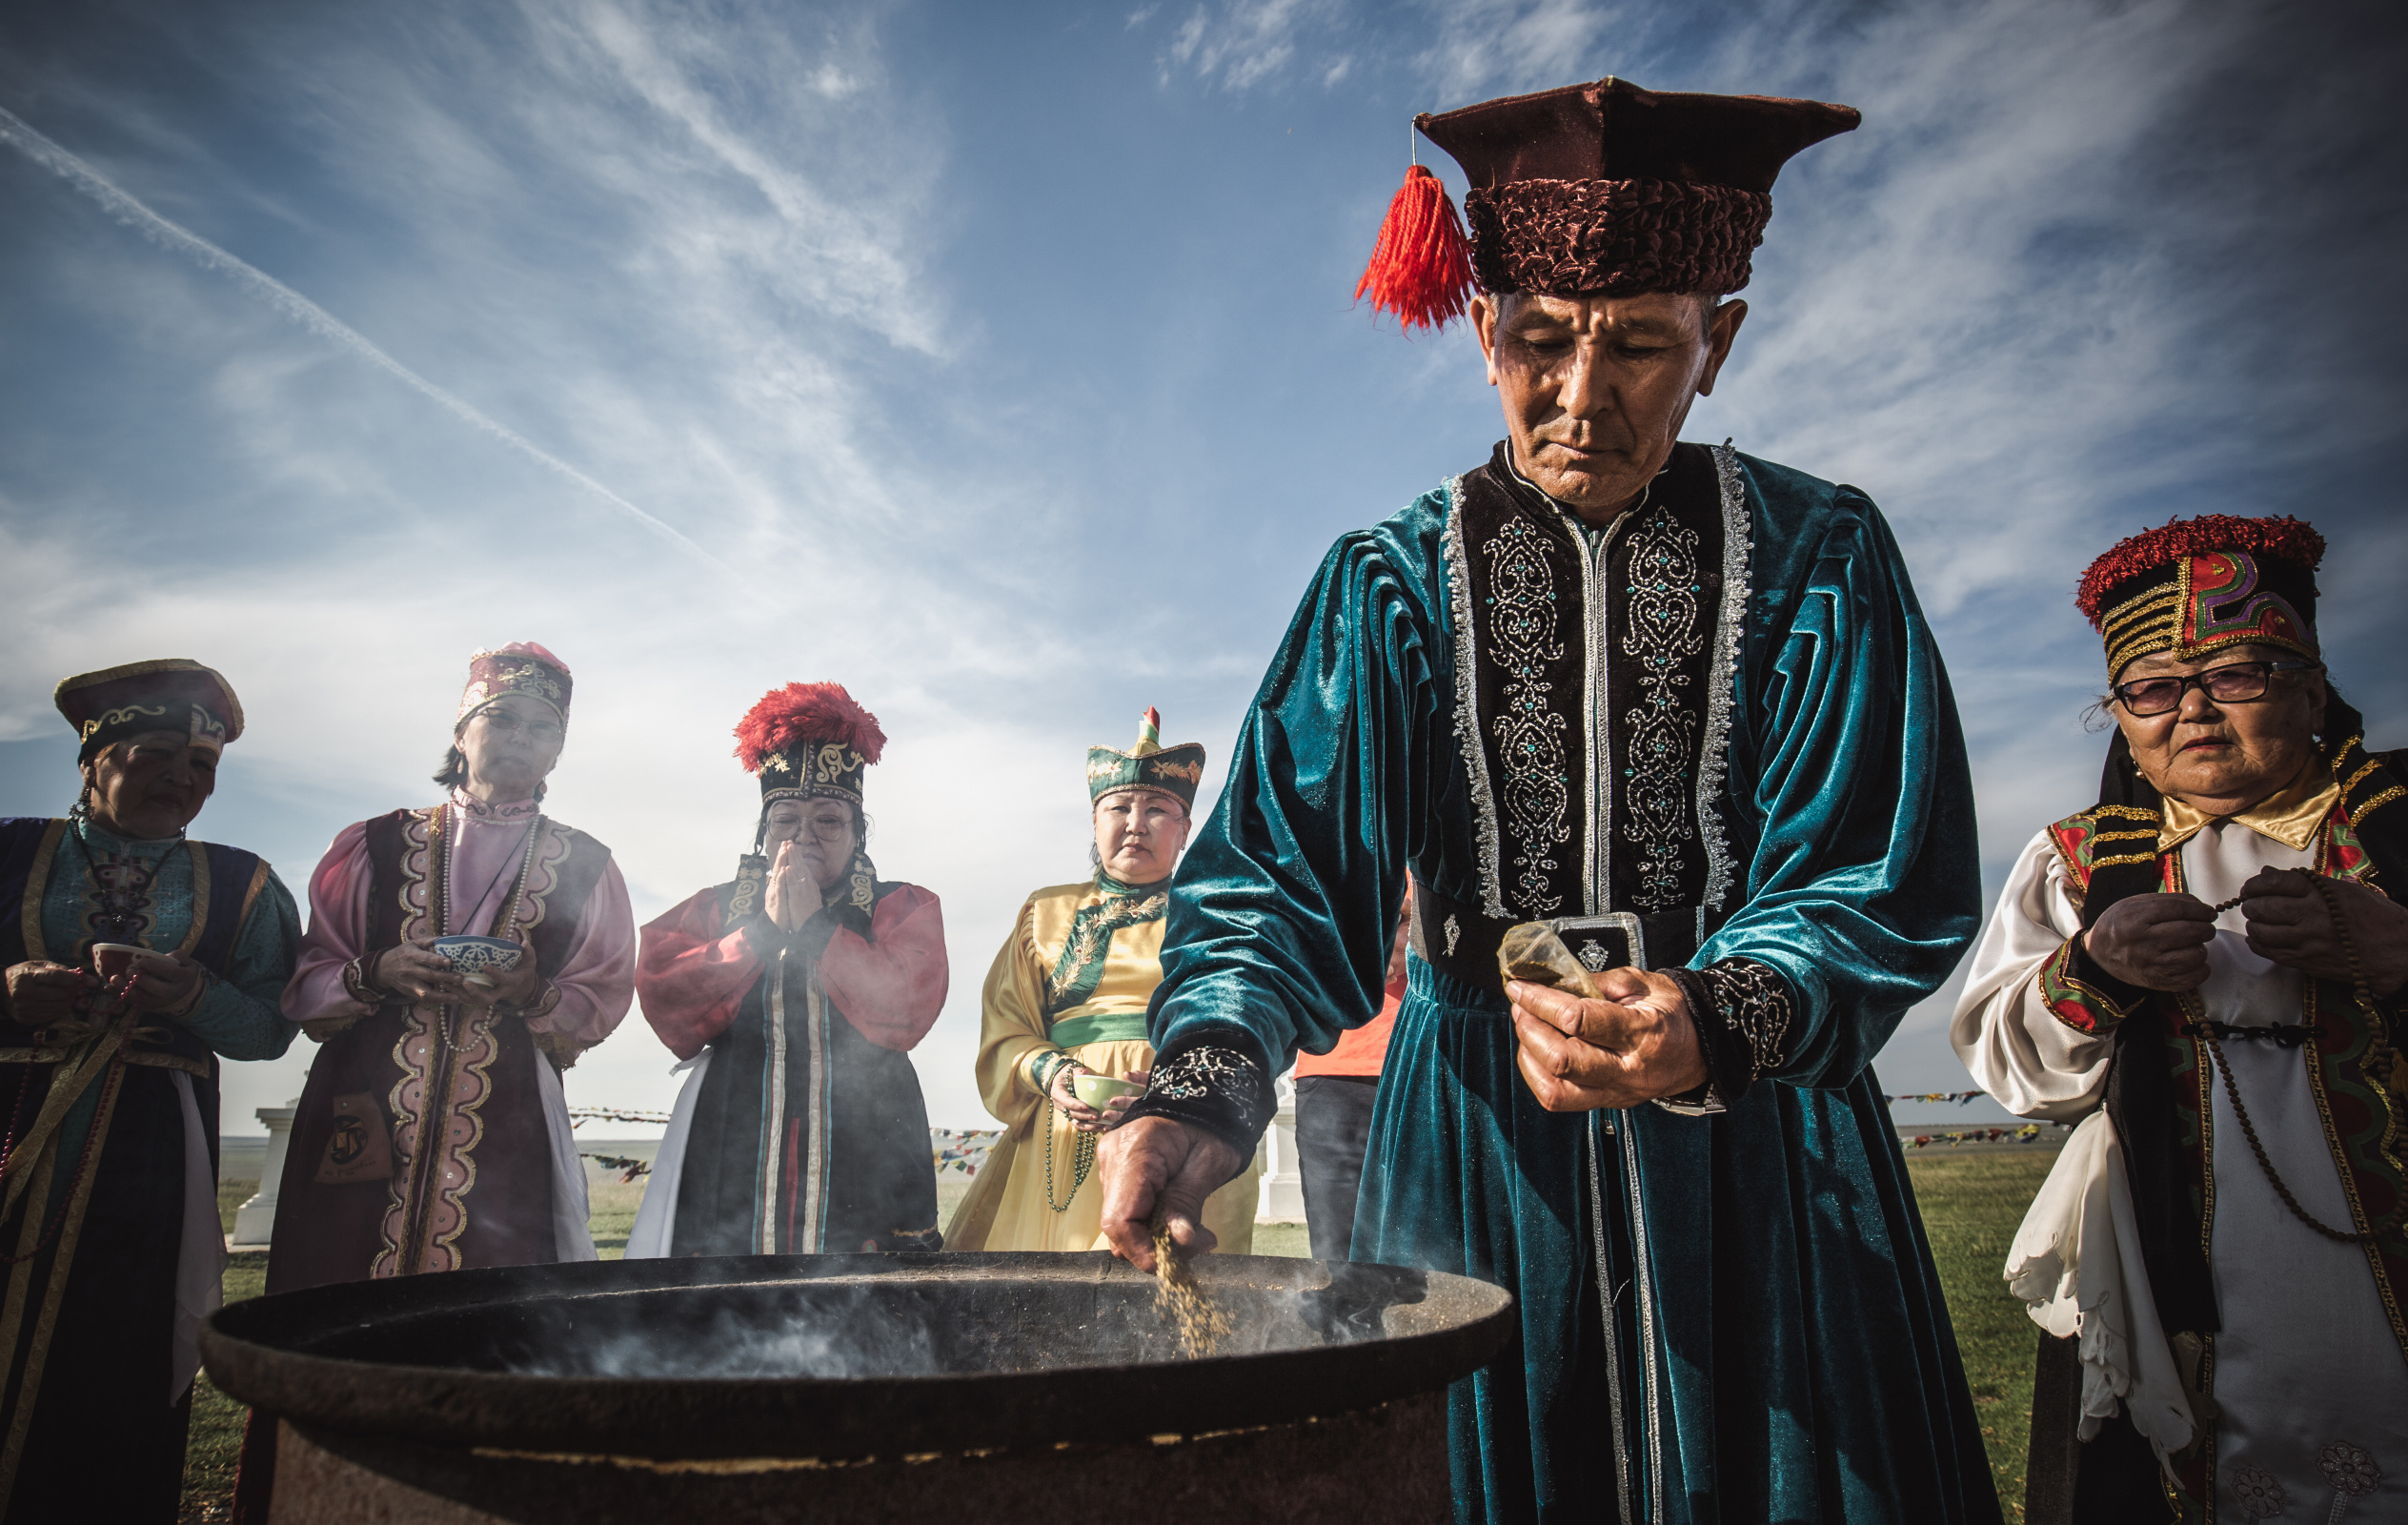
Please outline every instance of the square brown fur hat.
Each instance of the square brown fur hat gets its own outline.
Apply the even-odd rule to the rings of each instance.
[[[1733,293],[1749,284],[1751,254],[1771,215],[1770,189],[1789,157],[1819,141],[1855,129],[1861,117],[1853,108],[1802,99],[1651,92],[1610,76],[1595,83],[1505,98],[1416,118],[1417,128],[1460,163],[1471,186],[1466,199],[1474,275],[1486,292],[1628,295],[1652,292]]]

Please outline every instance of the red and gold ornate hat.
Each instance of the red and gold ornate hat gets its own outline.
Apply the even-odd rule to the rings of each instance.
[[[865,767],[880,761],[885,739],[878,721],[839,684],[791,682],[759,700],[736,728],[737,757],[760,780],[763,805],[787,798],[837,798],[860,806]]]
[[[455,716],[455,730],[481,709],[502,698],[517,695],[536,700],[554,709],[564,727],[568,721],[572,693],[572,678],[566,663],[537,642],[516,641],[496,649],[476,652],[472,658],[470,674]]]
[[[1745,288],[1771,210],[1770,192],[1781,168],[1795,152],[1860,124],[1855,109],[1809,100],[1653,92],[1612,78],[1415,117],[1416,129],[1458,160],[1467,178],[1468,250],[1442,184],[1416,163],[1394,201],[1356,294],[1412,326],[1437,326],[1461,314],[1473,283],[1488,293],[1630,295],[1657,292],[1726,294]]]
[[[184,732],[191,746],[217,753],[242,734],[245,720],[238,700],[225,679],[214,670],[190,659],[160,659],[126,664],[64,679],[55,686],[54,704],[80,736],[79,762],[89,761],[111,742],[133,735],[161,731]]]
[[[2314,659],[2320,655],[2315,629],[2316,580],[2326,542],[2311,524],[2292,517],[2248,518],[2210,515],[2170,523],[2118,542],[2088,567],[2077,589],[2077,604],[2104,640],[2111,682],[2136,658],[2164,650],[2186,661],[2239,644],[2270,645]]]

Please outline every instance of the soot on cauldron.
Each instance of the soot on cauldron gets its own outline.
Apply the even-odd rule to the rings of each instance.
[[[1512,1300],[1487,1283],[1393,1268],[1214,1255],[1194,1264],[1200,1286],[1231,1318],[1216,1355],[1186,1360],[1149,1278],[1103,1255],[951,1254],[619,1262],[475,1271],[315,1289],[229,1307],[204,1332],[203,1354],[218,1386],[283,1420],[273,1518],[328,1518],[373,1507],[394,1520],[654,1519],[711,1513],[715,1520],[1044,1518],[1144,1494],[1150,1509],[1187,1497],[1210,1518],[1446,1517],[1440,1388],[1484,1362],[1506,1337]]]

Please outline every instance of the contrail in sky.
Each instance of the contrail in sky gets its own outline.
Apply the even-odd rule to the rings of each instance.
[[[495,437],[538,464],[612,504],[656,535],[721,572],[733,570],[681,533],[474,407],[411,371],[355,331],[294,291],[244,261],[155,213],[96,173],[92,168],[0,107],[0,138],[99,204],[116,219],[163,248],[187,255],[205,268],[227,276],[305,329],[352,352],[468,424]]]

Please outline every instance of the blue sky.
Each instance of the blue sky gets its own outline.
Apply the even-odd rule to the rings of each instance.
[[[48,700],[59,675],[153,655],[194,655],[230,674],[253,718],[198,831],[268,853],[294,887],[343,823],[428,797],[468,652],[538,639],[576,668],[579,700],[554,808],[615,847],[643,919],[731,871],[755,810],[726,733],[752,698],[788,678],[842,680],[894,739],[870,788],[880,869],[942,896],[955,971],[946,1013],[918,1056],[935,1123],[982,1123],[969,1073],[981,982],[1022,893],[1084,871],[1083,746],[1126,741],[1147,702],[1221,763],[1269,650],[1328,540],[1483,458],[1502,428],[1467,333],[1406,340],[1348,302],[1421,111],[1616,73],[1656,88],[1808,95],[1859,106],[1865,128],[1805,153],[1782,178],[1737,354],[1687,432],[1866,488],[1892,518],[1948,656],[1974,754],[1989,884],[2034,827],[2090,799],[2102,744],[2079,721],[2101,678],[2069,588],[2097,550],[2175,512],[2301,513],[2333,539],[2322,620],[2335,677],[2370,713],[2376,745],[2408,744],[2403,522],[2395,487],[2402,429],[2403,30],[2394,7],[2207,3],[1631,4],[1497,0],[1426,7],[1293,0],[1150,6],[89,3],[0,12],[0,812],[55,814],[72,799],[72,748]],[[575,1104],[665,1108],[669,1055],[636,1017],[569,1077]],[[1879,1062],[1888,1089],[1959,1088],[1941,1001],[1914,1012]],[[229,1068],[227,1128],[299,1090],[308,1042],[282,1063]]]

